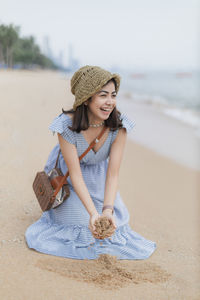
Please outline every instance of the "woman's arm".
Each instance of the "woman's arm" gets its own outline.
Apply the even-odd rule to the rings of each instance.
[[[58,138],[62,154],[66,163],[74,189],[80,199],[91,217],[94,215],[98,215],[98,213],[91,198],[83,178],[80,166],[80,164],[75,145],[71,144],[67,141],[58,133]]]
[[[105,188],[104,201],[104,206],[109,205],[114,206],[114,199],[115,201],[118,185],[119,172],[122,159],[126,141],[127,135],[126,129],[124,128],[120,128],[116,138],[111,147],[110,154],[109,162],[107,172]],[[103,211],[110,211],[112,210],[108,208]]]

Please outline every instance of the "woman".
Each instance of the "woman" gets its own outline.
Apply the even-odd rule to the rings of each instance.
[[[68,181],[71,195],[57,208],[44,212],[39,220],[27,228],[25,236],[29,247],[43,253],[77,259],[95,259],[101,254],[115,255],[119,259],[146,259],[156,250],[156,244],[146,239],[135,232],[129,227],[129,213],[121,198],[118,188],[118,178],[127,134],[136,124],[126,116],[118,111],[116,98],[120,83],[120,78],[118,74],[113,74],[99,67],[87,65],[79,69],[73,76],[71,80],[71,90],[75,97],[73,109],[63,112],[55,118],[49,128],[58,135],[58,143],[51,152],[44,169],[47,175],[55,165],[59,150],[61,149],[58,164],[64,174],[69,170]],[[108,216],[114,227],[112,235],[101,240],[96,231],[95,222],[101,216]],[[106,129],[102,137],[80,162],[78,158],[88,147],[91,142],[98,136],[105,125]]]

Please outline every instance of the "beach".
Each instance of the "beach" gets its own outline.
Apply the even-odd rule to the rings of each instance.
[[[0,94],[1,108],[0,112],[1,154],[0,211],[0,281],[1,285],[0,298],[4,300],[45,299],[51,300],[106,299],[162,300],[169,299],[177,300],[182,299],[195,300],[200,299],[200,288],[199,284],[200,268],[200,224],[199,217],[200,177],[198,152],[199,148],[199,140],[197,136],[191,134],[191,129],[167,116],[163,115],[149,107],[138,103],[133,105],[134,109],[130,111],[130,106],[127,99],[120,99],[119,107],[136,121],[136,126],[128,137],[120,170],[119,183],[119,190],[123,200],[130,213],[130,225],[133,230],[148,239],[156,242],[157,248],[150,258],[143,260],[126,260],[118,262],[116,270],[121,270],[115,279],[115,272],[107,273],[109,284],[97,279],[101,266],[94,261],[79,261],[42,254],[28,248],[24,236],[25,231],[29,225],[39,219],[41,211],[31,185],[38,171],[42,171],[51,150],[57,143],[57,139],[48,128],[53,119],[65,109],[71,108],[74,99],[70,91],[70,83],[63,74],[57,72],[43,71],[0,71]],[[125,280],[134,269],[135,275]]]

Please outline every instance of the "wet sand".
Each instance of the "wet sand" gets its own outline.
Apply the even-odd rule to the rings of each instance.
[[[157,249],[148,260],[122,261],[116,261],[112,258],[105,258],[99,261],[79,261],[42,254],[28,248],[24,239],[24,233],[27,227],[40,217],[41,212],[32,189],[32,184],[36,171],[42,170],[51,149],[57,142],[56,138],[48,129],[49,124],[57,114],[61,113],[61,108],[69,108],[73,102],[73,97],[69,91],[69,83],[60,75],[54,72],[0,71],[0,94],[1,108],[0,112],[1,154],[0,211],[0,281],[1,285],[0,294],[0,299],[46,299],[50,300],[61,299],[116,299],[150,299],[154,300],[177,299],[200,299],[199,276],[200,272],[199,191],[200,173],[190,168],[177,163],[130,139],[127,142],[120,172],[119,189],[124,202],[129,209],[130,217],[130,225],[134,231],[157,243]]]

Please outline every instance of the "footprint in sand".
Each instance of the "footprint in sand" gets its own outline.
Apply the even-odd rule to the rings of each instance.
[[[57,273],[57,274],[80,281],[91,283],[97,285],[106,289],[114,289],[122,287],[130,283],[138,284],[147,282],[155,284],[167,281],[172,275],[168,273],[159,266],[154,263],[137,261],[139,260],[130,262],[120,261],[115,257],[107,254],[102,254],[104,255],[100,255],[98,259],[94,260],[71,261],[58,257],[50,259],[50,258],[41,259],[37,261],[36,266],[42,269]]]

